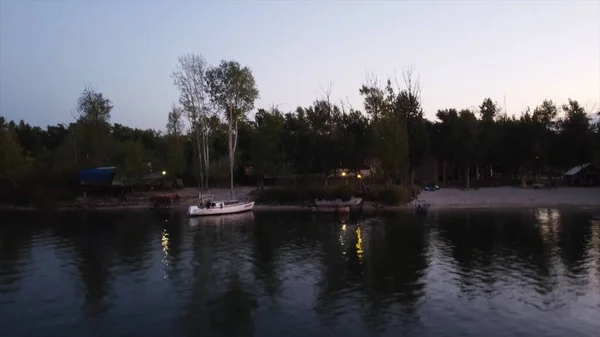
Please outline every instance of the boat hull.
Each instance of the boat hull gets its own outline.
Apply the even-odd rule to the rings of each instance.
[[[316,206],[312,208],[312,211],[318,213],[349,213],[350,211],[350,207],[348,206]]]
[[[203,216],[222,215],[239,213],[252,211],[254,204],[253,200],[252,202],[249,202],[232,205],[228,205],[223,207],[203,208],[196,206],[189,206],[187,214],[192,217],[199,216]]]
[[[359,206],[362,202],[362,198],[354,198],[354,197],[349,200],[345,201],[337,200],[319,200],[315,199],[315,205],[318,207],[352,207]]]

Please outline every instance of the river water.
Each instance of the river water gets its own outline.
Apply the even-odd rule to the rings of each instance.
[[[0,228],[0,336],[78,336],[279,336],[544,336],[571,337],[600,335],[600,222],[592,220],[591,213],[542,209],[505,212],[434,212],[419,218],[412,214],[353,219],[332,216],[243,214],[229,217],[205,218],[191,221],[182,215],[145,212],[111,213],[3,213]]]

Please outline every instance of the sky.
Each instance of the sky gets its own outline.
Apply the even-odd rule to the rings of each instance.
[[[547,98],[561,104],[569,98],[575,99],[588,109],[600,109],[600,0],[586,1],[333,1],[142,1],[46,0],[30,1],[0,0],[0,115],[42,126],[73,121],[71,112],[86,83],[92,85],[113,102],[112,121],[134,127],[164,129],[171,106],[178,101],[179,94],[170,76],[177,64],[178,56],[189,53],[202,54],[210,64],[217,64],[223,59],[233,59],[252,69],[260,94],[255,108],[267,108],[274,105],[287,112],[299,106],[308,106],[330,87],[332,100],[346,102],[356,109],[362,109],[362,100],[358,91],[368,72],[382,79],[401,77],[402,68],[412,65],[421,85],[423,107],[427,117],[434,120],[437,109],[470,108],[480,105],[484,98],[490,97],[510,114],[519,114],[528,106],[534,107]]]

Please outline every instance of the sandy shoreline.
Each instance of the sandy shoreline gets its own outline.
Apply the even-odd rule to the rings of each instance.
[[[431,210],[486,209],[520,209],[543,208],[567,208],[600,209],[600,188],[587,188],[565,187],[554,189],[524,189],[513,187],[494,187],[466,190],[449,188],[431,192],[424,191],[418,196],[418,200],[429,202]],[[77,211],[81,210],[102,211],[141,210],[149,209],[149,204],[145,202],[115,205],[96,207],[69,206],[50,208],[46,210],[61,211]],[[256,204],[253,210],[258,213],[271,212],[312,212],[311,207],[295,205],[266,205]],[[362,208],[362,212],[367,214],[412,211],[414,202],[405,205],[395,206],[376,206],[375,204],[366,202]],[[196,189],[190,188],[178,191],[184,200],[175,210],[182,211],[186,210],[188,206],[196,203],[198,193]],[[216,199],[229,199],[229,189],[214,189],[205,193],[214,195]],[[33,207],[6,206],[0,205],[0,210],[23,211],[36,211],[45,209]],[[235,198],[246,198],[253,188],[247,187],[236,188]]]
[[[426,201],[431,204],[431,209],[484,208],[529,208],[552,207],[572,207],[595,208],[600,207],[600,188],[594,187],[585,188],[569,187],[564,187],[552,189],[525,189],[514,187],[494,187],[492,188],[486,188],[466,190],[456,189],[441,189],[437,191],[430,192],[424,191],[419,195],[418,200]]]

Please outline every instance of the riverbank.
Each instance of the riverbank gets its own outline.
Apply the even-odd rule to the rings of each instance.
[[[432,209],[489,208],[528,208],[551,207],[574,207],[595,208],[600,207],[600,188],[596,187],[578,188],[580,187],[564,187],[551,189],[541,188],[540,189],[530,188],[524,189],[516,187],[494,187],[490,188],[485,188],[465,190],[459,189],[441,189],[433,192],[423,191],[418,197],[418,199],[428,202]]]
[[[600,208],[600,188],[594,187],[587,188],[567,187],[552,189],[523,189],[515,187],[494,187],[466,190],[451,188],[430,192],[424,191],[419,194],[418,200],[429,202],[431,210],[460,209],[501,209],[554,207],[561,208]],[[0,210],[23,211],[34,211],[42,209],[47,209],[61,211],[87,210],[108,211],[141,210],[150,208],[149,199],[141,197],[135,200],[125,202],[116,199],[111,201],[85,202],[79,201],[47,208],[28,206],[22,206],[0,205]],[[384,206],[369,202],[363,202],[362,212],[367,214],[409,211],[413,209],[413,202],[404,205],[394,206]],[[256,204],[253,210],[258,213],[269,212],[312,212],[311,207],[296,205],[272,205]],[[197,188],[186,188],[175,192],[180,194],[182,201],[175,209],[184,210],[191,205],[195,205],[199,194]],[[216,199],[230,199],[230,193],[228,189],[210,189],[204,194],[213,194]],[[250,187],[240,187],[235,189],[235,197],[241,199],[248,197],[254,188]]]

